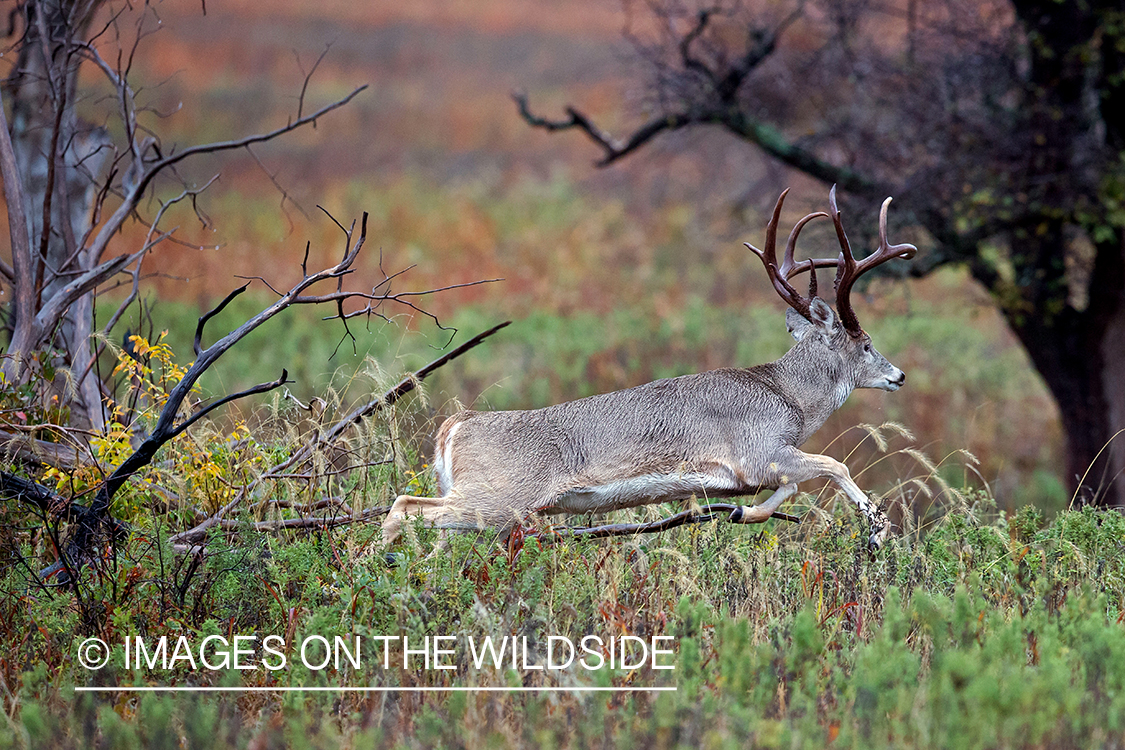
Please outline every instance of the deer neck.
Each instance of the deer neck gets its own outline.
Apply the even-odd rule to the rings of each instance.
[[[848,376],[842,360],[836,353],[806,341],[796,343],[781,359],[775,362],[779,376],[779,384],[784,391],[800,409],[803,423],[802,442],[820,428],[832,413],[842,406],[854,388],[854,384]]]

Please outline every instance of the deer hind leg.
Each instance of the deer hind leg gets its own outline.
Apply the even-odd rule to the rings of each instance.
[[[389,545],[401,535],[403,528],[411,516],[422,515],[425,525],[439,529],[439,539],[431,555],[441,552],[449,545],[449,533],[456,531],[481,533],[484,529],[495,528],[499,533],[499,539],[504,540],[521,519],[515,514],[486,515],[480,512],[465,511],[463,497],[455,491],[440,497],[426,497],[402,495],[397,498],[382,525],[383,544]]]
[[[733,523],[749,524],[754,523],[762,523],[769,519],[782,503],[796,493],[797,487],[795,481],[781,486],[764,502],[754,506],[740,506],[734,510],[728,520]]]
[[[849,499],[856,504],[869,523],[871,534],[868,540],[870,546],[877,548],[882,545],[890,531],[890,522],[886,515],[871,501],[863,490],[854,482],[846,465],[825,455],[805,453],[795,448],[791,448],[779,463],[778,473],[781,483],[791,482],[796,483],[819,477],[827,477],[842,490]]]
[[[454,509],[450,507],[448,496],[435,498],[404,495],[399,495],[392,507],[382,525],[383,544],[389,545],[399,537],[409,516],[422,515],[426,524],[440,528],[453,516],[458,515]],[[443,534],[440,544],[445,541]]]

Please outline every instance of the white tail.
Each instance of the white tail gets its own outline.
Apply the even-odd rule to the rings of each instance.
[[[916,250],[912,245],[889,245],[886,235],[887,198],[880,213],[880,249],[860,262],[854,259],[840,220],[833,187],[829,202],[841,249],[838,259],[793,260],[796,241],[803,225],[825,213],[808,214],[792,228],[781,264],[776,259],[776,231],[786,191],[780,195],[767,228],[764,250],[747,246],[761,258],[774,287],[789,306],[785,321],[797,343],[778,361],[745,369],[722,369],[652,382],[637,387],[529,411],[484,412],[465,410],[445,420],[437,435],[434,462],[440,497],[398,496],[382,528],[385,543],[395,541],[409,515],[420,514],[436,528],[470,530],[494,528],[504,536],[531,514],[604,512],[659,502],[752,495],[766,488],[776,490],[763,504],[738,507],[728,520],[751,524],[767,520],[803,481],[827,476],[854,502],[870,522],[870,544],[879,546],[888,531],[888,520],[853,481],[846,466],[831,458],[798,450],[856,388],[899,389],[906,375],[877,352],[852,311],[849,294],[856,277],[891,258],[910,258]],[[816,268],[835,266],[838,315],[816,295]],[[810,271],[810,294],[803,298],[789,282],[804,271]]]

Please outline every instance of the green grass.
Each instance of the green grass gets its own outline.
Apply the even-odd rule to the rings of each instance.
[[[1062,512],[1049,525],[1031,508],[1006,520],[979,494],[954,503],[925,534],[911,529],[875,555],[864,551],[854,513],[812,514],[801,527],[769,525],[759,529],[709,523],[643,539],[525,546],[512,555],[457,537],[449,555],[423,560],[431,535],[421,531],[403,566],[387,570],[379,557],[357,554],[372,528],[280,538],[241,533],[209,559],[182,606],[167,602],[170,574],[133,545],[119,564],[137,584],[128,590],[94,582],[86,593],[104,608],[98,627],[85,631],[69,594],[29,590],[20,569],[8,567],[4,579],[6,725],[0,725],[0,745],[22,747],[511,747],[816,747],[959,748],[1116,747],[1125,739],[1125,645],[1120,622],[1125,601],[1125,520],[1118,512]],[[125,670],[120,646],[110,667],[91,674],[75,664],[76,644],[91,632],[118,644],[124,635],[288,634],[298,641],[305,635],[525,636],[541,661],[548,635],[672,635],[675,670],[534,672],[473,668],[466,653],[456,655],[454,671],[384,668],[375,658],[358,671],[215,672]],[[75,694],[75,685],[217,684],[222,685],[540,685],[555,681],[570,685],[669,685],[678,691],[664,694],[334,694],[175,695]],[[194,596],[207,601],[200,614],[191,614]]]
[[[421,452],[429,410],[417,399],[364,422],[337,451],[328,449],[289,478],[261,484],[232,527],[211,536],[205,561],[171,550],[167,539],[212,512],[266,467],[277,463],[321,425],[289,402],[276,400],[251,412],[256,429],[228,435],[222,422],[201,424],[163,449],[155,464],[114,497],[114,510],[132,526],[128,540],[88,565],[78,591],[44,588],[31,573],[52,561],[55,528],[13,502],[0,507],[0,630],[6,649],[0,663],[4,716],[0,747],[682,747],[1026,747],[1115,746],[1125,739],[1121,617],[1125,609],[1125,517],[1115,511],[1065,511],[1048,520],[1041,508],[1006,514],[971,472],[967,455],[933,462],[911,445],[900,426],[850,428],[832,442],[864,487],[880,494],[902,532],[878,553],[865,550],[866,532],[853,509],[831,494],[803,495],[788,507],[803,522],[749,527],[710,522],[642,538],[546,543],[522,537],[506,549],[462,535],[442,554],[428,557],[434,534],[420,527],[408,528],[399,567],[385,567],[376,524],[274,533],[253,531],[250,522],[296,517],[302,508],[334,499],[343,513],[385,504],[398,492],[433,493]],[[760,325],[761,352],[786,345],[767,310],[736,320],[694,301],[671,319],[628,310],[605,317],[529,315],[513,333],[445,372],[467,394],[480,382],[489,406],[507,406],[501,396],[554,399],[641,367],[646,378],[678,372],[676,362],[728,356]],[[524,637],[533,663],[542,663],[551,637],[589,637],[670,637],[674,671],[651,668],[546,671],[508,665],[479,669],[470,661],[468,639]],[[284,670],[205,669],[181,660],[167,669],[125,664],[123,639],[167,637],[197,645],[210,636],[284,637],[290,662]],[[196,694],[78,693],[76,686],[236,686],[667,686],[669,693],[296,693]],[[284,326],[246,341],[211,382],[232,390],[283,358],[324,357],[331,343],[298,311]],[[374,636],[424,637],[453,637],[449,671],[394,663],[384,669]],[[297,662],[298,645],[308,636],[363,638],[368,656],[359,667],[309,668]],[[79,644],[95,635],[115,647],[108,666],[91,672],[78,663]],[[422,337],[389,337],[406,368],[431,356]],[[389,372],[356,379],[345,371],[342,382],[360,390],[382,387]],[[466,330],[478,330],[488,316],[468,308],[457,320]],[[172,339],[180,352],[193,315],[184,309]],[[230,322],[213,320],[216,332],[252,311],[253,300],[240,300]],[[497,389],[498,372],[519,373],[511,389]],[[374,338],[371,352],[383,362],[396,361]],[[633,512],[648,519],[674,510],[667,506]],[[343,457],[356,467],[340,475],[332,470]]]

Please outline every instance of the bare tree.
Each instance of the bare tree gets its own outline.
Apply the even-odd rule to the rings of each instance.
[[[918,277],[946,264],[961,264],[986,288],[1058,402],[1067,439],[1067,478],[1080,501],[1125,506],[1125,377],[1125,146],[1125,12],[1116,0],[1069,4],[1043,0],[966,0],[869,2],[865,0],[803,0],[763,3],[652,0],[627,4],[645,120],[623,138],[610,135],[578,108],[568,107],[565,119],[549,119],[533,113],[524,95],[514,97],[526,122],[549,130],[578,129],[602,150],[598,166],[612,165],[667,132],[706,125],[720,126],[788,166],[843,189],[856,217],[886,194],[895,194],[901,221],[921,227],[930,237],[908,271]]]
[[[9,217],[12,264],[0,263],[0,280],[12,290],[7,322],[12,334],[1,369],[8,382],[24,381],[37,360],[50,359],[51,369],[59,373],[54,393],[70,408],[74,424],[99,430],[104,424],[102,393],[94,366],[93,293],[98,288],[132,275],[132,291],[125,304],[135,299],[142,263],[148,253],[172,234],[161,229],[161,221],[172,204],[194,200],[205,187],[182,184],[168,196],[157,195],[158,207],[150,217],[139,207],[162,177],[182,181],[175,169],[182,161],[204,154],[247,148],[309,125],[352,100],[365,86],[313,112],[305,112],[304,86],[296,114],[273,131],[176,150],[167,148],[145,121],[129,81],[137,47],[156,20],[148,1],[141,8],[114,10],[103,0],[24,0],[11,13],[17,60],[4,89],[11,104],[11,123],[0,110],[0,162]],[[116,140],[110,136],[110,127],[85,123],[77,115],[79,69],[90,65],[105,78],[114,94]],[[141,247],[121,248],[119,231],[132,218],[149,227]],[[129,39],[113,60],[104,58],[97,42]],[[107,334],[120,317],[120,310],[102,330]]]
[[[427,315],[415,302],[416,298],[459,287],[488,282],[476,281],[434,289],[394,291],[391,284],[401,273],[385,275],[369,289],[351,290],[344,288],[344,280],[355,272],[355,263],[367,239],[367,214],[363,215],[358,235],[354,226],[345,230],[346,240],[343,256],[337,264],[312,272],[303,261],[300,280],[252,317],[205,348],[202,344],[206,323],[249,287],[249,283],[234,290],[215,307],[199,318],[195,336],[195,360],[170,391],[153,427],[141,444],[105,477],[93,492],[88,505],[76,497],[65,498],[48,489],[7,472],[0,472],[0,497],[16,501],[37,512],[53,540],[59,559],[39,574],[44,579],[59,574],[64,582],[77,582],[80,569],[99,560],[95,548],[114,548],[127,527],[109,514],[112,500],[121,488],[152,462],[158,451],[216,409],[239,398],[269,392],[290,382],[284,369],[278,379],[203,403],[191,404],[189,397],[198,380],[219,358],[256,329],[294,305],[325,305],[336,308],[332,318],[339,320],[348,336],[347,319],[363,315],[385,317],[384,310],[392,304]],[[203,523],[172,538],[172,547],[180,551],[202,553],[202,540],[207,530],[219,524],[225,514],[246,502],[251,492],[267,479],[275,478],[283,471],[308,460],[318,444],[331,443],[362,418],[388,406],[406,394],[435,369],[472,348],[509,323],[502,323],[475,337],[421,369],[389,391],[348,413],[323,435],[295,451],[292,456],[242,488],[235,498]],[[334,519],[330,525],[364,519],[386,512],[387,508],[369,510],[359,516]],[[335,283],[335,290],[313,294],[311,288]],[[68,523],[70,532],[64,542],[60,527]],[[359,302],[357,308],[345,310],[344,302]],[[306,522],[296,518],[288,526]]]
[[[13,263],[0,263],[0,279],[11,291],[6,320],[12,336],[1,366],[7,384],[31,381],[34,368],[60,373],[48,387],[72,411],[72,428],[103,429],[105,404],[96,366],[98,339],[106,339],[126,308],[137,298],[143,260],[173,233],[161,225],[172,205],[191,203],[212,183],[189,185],[177,168],[198,155],[245,149],[309,125],[355,98],[366,86],[313,111],[305,100],[312,71],[306,76],[292,117],[271,131],[184,148],[169,147],[149,125],[152,118],[137,101],[130,79],[137,48],[159,20],[148,2],[116,10],[103,0],[22,0],[10,15],[17,59],[3,93],[11,105],[11,122],[0,106],[0,163],[8,212]],[[0,496],[37,515],[58,554],[57,562],[39,573],[43,579],[59,574],[81,597],[79,570],[101,560],[100,550],[114,550],[126,526],[110,515],[111,502],[119,490],[146,468],[161,449],[219,407],[241,397],[272,391],[288,382],[284,369],[278,379],[207,402],[193,403],[189,396],[200,378],[224,353],[261,325],[294,305],[328,305],[349,337],[348,321],[358,316],[387,317],[389,305],[432,319],[418,298],[449,288],[402,291],[395,287],[402,272],[380,275],[368,288],[347,288],[360,280],[355,264],[368,233],[365,214],[359,230],[338,225],[348,238],[340,262],[320,270],[309,270],[307,246],[299,281],[285,292],[262,280],[277,299],[208,347],[202,342],[206,323],[250,285],[241,286],[199,320],[195,338],[195,360],[171,390],[152,428],[119,466],[101,466],[105,478],[86,495],[65,496],[5,471],[0,473]],[[352,411],[316,440],[237,494],[236,500],[172,541],[176,550],[200,552],[208,529],[222,526],[223,514],[248,501],[253,488],[287,468],[310,461],[320,442],[335,442],[347,428],[411,391],[429,372],[474,346],[501,326],[495,327],[439,358],[387,393]],[[91,125],[78,118],[78,71],[85,66],[98,72],[113,93],[111,110],[102,125]],[[100,332],[94,330],[93,295],[100,287],[127,285],[131,292]],[[121,247],[121,228],[132,219],[147,229],[140,247]],[[287,521],[286,527],[325,520],[305,518]],[[188,509],[198,517],[207,517],[201,509]],[[38,444],[29,457],[43,456]]]

